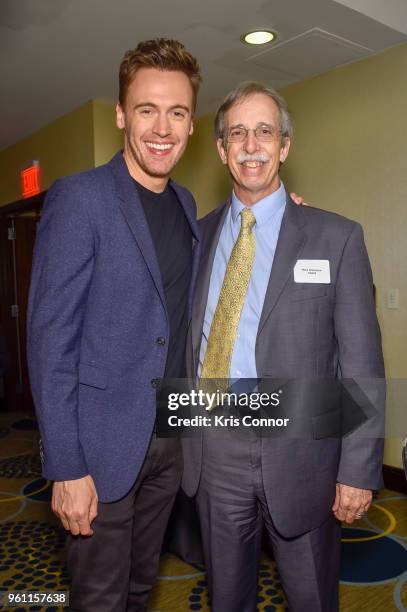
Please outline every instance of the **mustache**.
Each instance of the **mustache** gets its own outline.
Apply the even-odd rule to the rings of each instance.
[[[237,163],[242,164],[248,161],[262,162],[264,163],[269,161],[269,157],[267,154],[259,152],[260,153],[250,154],[246,153],[242,151],[237,155],[236,161]]]

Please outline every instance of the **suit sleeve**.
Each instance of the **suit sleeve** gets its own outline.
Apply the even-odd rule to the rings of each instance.
[[[360,403],[360,396],[365,397],[372,410],[368,420],[360,427],[343,438],[341,455],[337,479],[341,483],[360,488],[377,489],[382,486],[383,430],[385,395],[384,369],[381,342],[381,336],[374,303],[372,273],[364,241],[362,228],[359,224],[355,224],[349,236],[344,249],[338,273],[336,288],[335,319],[335,330],[338,346],[341,375],[346,391]]]
[[[38,230],[34,253],[28,312],[28,362],[31,386],[41,435],[43,455],[43,476],[51,480],[68,480],[81,478],[89,473],[79,438],[78,425],[78,366],[83,323],[92,274],[94,257],[94,238],[81,192],[67,181],[63,180],[54,184],[47,194]]]

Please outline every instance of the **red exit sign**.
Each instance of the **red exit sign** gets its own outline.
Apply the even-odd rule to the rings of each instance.
[[[40,183],[40,166],[38,161],[33,161],[32,164],[21,171],[22,193],[23,198],[27,198],[37,194],[41,192]]]

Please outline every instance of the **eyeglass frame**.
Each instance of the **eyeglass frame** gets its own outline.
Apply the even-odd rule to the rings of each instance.
[[[264,123],[260,123],[254,128],[246,128],[245,126],[238,124],[240,125],[233,126],[227,129],[227,132],[224,136],[224,141],[236,143],[237,142],[244,142],[247,138],[250,131],[253,131],[256,139],[261,142],[271,142],[276,139],[277,136],[281,135],[281,130],[276,130],[274,126],[270,124]],[[259,138],[256,132],[260,129],[265,127],[270,128],[274,133],[272,137],[264,139],[265,138]],[[230,131],[238,128],[244,131],[244,137],[237,140],[233,139],[231,140],[229,135]]]

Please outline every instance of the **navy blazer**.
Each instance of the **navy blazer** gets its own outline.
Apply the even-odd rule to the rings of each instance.
[[[42,441],[43,476],[57,481],[77,479],[89,474],[93,477],[100,501],[107,502],[116,500],[126,494],[136,480],[147,451],[156,415],[156,397],[155,380],[164,375],[168,346],[169,324],[161,278],[154,247],[144,212],[121,152],[107,164],[86,172],[59,180],[51,187],[47,195],[35,245],[28,313],[28,359],[31,384]],[[191,227],[194,239],[193,268],[189,302],[190,309],[199,255],[199,239],[194,198],[188,191],[171,181]],[[164,345],[156,340],[163,337],[167,340]]]

